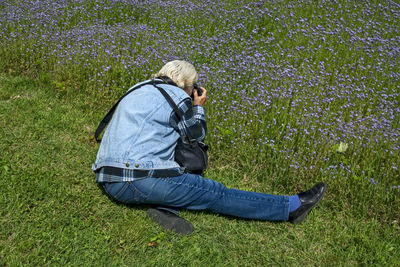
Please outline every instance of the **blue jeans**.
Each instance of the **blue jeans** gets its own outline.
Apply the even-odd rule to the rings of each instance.
[[[185,173],[181,176],[164,178],[140,178],[136,180],[128,182],[104,182],[103,187],[106,193],[116,200],[123,203],[130,204],[151,204],[193,210],[205,210],[216,213],[251,219],[264,220],[272,220],[284,221],[288,220],[289,208],[289,200],[287,196],[279,196],[253,192],[244,191],[236,189],[229,189],[214,180],[206,179],[199,175]]]

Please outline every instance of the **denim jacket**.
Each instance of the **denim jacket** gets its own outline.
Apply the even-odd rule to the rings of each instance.
[[[135,90],[122,99],[105,131],[99,148],[96,160],[92,167],[94,172],[102,167],[107,166],[128,169],[143,169],[147,170],[158,169],[166,169],[180,167],[174,160],[174,151],[179,135],[178,131],[171,126],[170,120],[173,109],[159,90],[152,85],[148,84],[141,87]],[[191,99],[186,92],[178,87],[166,84],[157,85],[163,88],[177,104]],[[200,106],[194,106],[203,112],[202,118],[204,116],[204,109]]]

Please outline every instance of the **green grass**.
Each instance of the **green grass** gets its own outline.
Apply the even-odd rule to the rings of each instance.
[[[399,141],[400,65],[398,59],[400,12],[393,1],[266,1],[262,2],[225,0],[215,3],[200,1],[170,1],[166,7],[164,1],[43,1],[35,2],[11,0],[0,2],[0,202],[1,206],[0,249],[0,266],[41,265],[183,266],[330,265],[400,266],[400,158]],[[184,59],[193,63],[200,74],[200,83],[208,89],[207,116],[210,165],[205,175],[230,187],[267,193],[290,195],[303,191],[319,181],[327,182],[328,189],[322,202],[302,225],[244,220],[202,212],[183,211],[182,215],[194,224],[195,232],[185,237],[164,231],[146,217],[146,207],[128,207],[111,202],[98,188],[91,170],[98,148],[93,139],[93,133],[102,117],[127,88],[155,73],[162,64],[171,59]],[[344,154],[336,151],[340,141],[350,146]],[[150,242],[156,242],[158,246],[148,247]]]
[[[0,265],[11,266],[29,265],[34,266],[50,265],[95,266],[103,265],[120,266],[201,266],[320,265],[390,265],[395,266],[400,264],[400,228],[398,216],[398,194],[388,194],[382,189],[355,180],[339,179],[329,181],[326,196],[303,224],[297,225],[237,219],[204,212],[183,211],[181,215],[193,223],[195,230],[190,236],[182,236],[163,230],[146,217],[146,207],[129,207],[111,202],[96,186],[90,167],[96,157],[97,147],[92,138],[93,131],[104,112],[111,104],[96,101],[81,94],[75,97],[67,96],[56,90],[53,83],[44,79],[32,79],[21,76],[0,75],[0,116],[1,130],[0,188],[1,192]],[[278,194],[292,194],[310,186],[312,182],[302,177],[288,177],[284,180],[278,173],[286,168],[282,165],[268,166],[268,160],[274,162],[266,153],[258,159],[255,165],[249,156],[253,151],[235,151],[236,155],[233,161],[228,150],[224,153],[210,153],[211,166],[206,177],[220,181],[231,187]],[[155,240],[158,246],[147,246]]]

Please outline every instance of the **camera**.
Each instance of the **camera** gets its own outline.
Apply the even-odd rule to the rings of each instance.
[[[199,97],[200,96],[202,95],[202,91],[200,87],[197,83],[194,83],[193,85],[194,89],[193,90],[196,90]],[[194,98],[194,91],[193,91],[191,97],[193,100]]]

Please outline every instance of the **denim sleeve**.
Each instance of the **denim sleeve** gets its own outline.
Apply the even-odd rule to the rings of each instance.
[[[193,106],[191,99],[187,98],[182,101],[177,105],[179,110],[183,113],[183,120],[180,122],[178,117],[174,111],[172,111],[170,119],[170,124],[173,128],[177,130],[181,136],[188,134],[194,139],[200,141],[204,141],[206,135],[207,129],[205,117],[205,108],[199,105]]]

